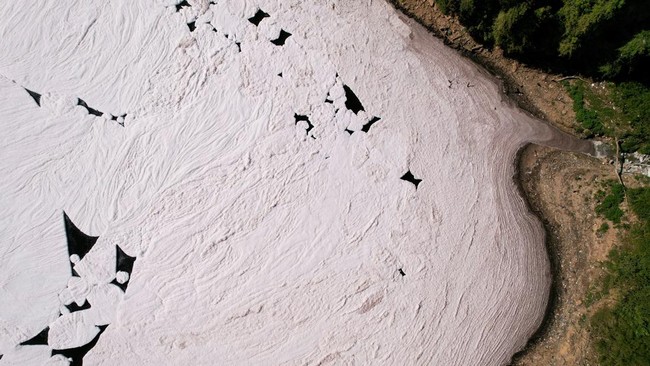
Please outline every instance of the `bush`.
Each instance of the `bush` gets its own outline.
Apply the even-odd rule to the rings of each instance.
[[[650,290],[646,288],[638,291],[628,293],[614,308],[605,308],[598,311],[591,320],[592,331],[596,338],[595,347],[600,356],[601,365],[610,366],[650,365],[650,339],[648,326],[650,310]]]
[[[608,20],[612,19],[618,13],[625,3],[625,0],[564,0],[563,5],[558,13],[563,20],[565,33],[559,47],[559,56],[570,57],[582,47],[583,47],[586,39]]]
[[[499,0],[460,0],[458,12],[460,20],[467,28],[470,34],[475,38],[488,45],[493,45],[492,31],[494,20],[499,12],[500,8]]]
[[[436,0],[436,3],[440,9],[443,13],[449,15],[453,14],[457,14],[458,10],[458,1],[454,0]]]
[[[642,220],[650,221],[650,188],[637,188],[628,190],[628,194],[629,202],[631,208],[636,215]]]
[[[496,44],[503,48],[506,53],[523,53],[529,47],[530,25],[530,8],[525,2],[505,11],[500,11],[494,23],[493,30],[493,36]]]
[[[622,76],[633,77],[648,71],[643,67],[650,62],[650,31],[645,30],[638,33],[627,43],[618,50],[618,56],[615,60],[600,67],[600,71],[605,77],[614,78]]]
[[[601,225],[597,230],[597,234],[601,235],[605,233],[609,230],[610,226],[609,225],[607,222],[605,222],[601,224]]]
[[[615,86],[613,93],[613,99],[615,104],[623,113],[628,123],[628,131],[623,137],[624,139],[622,147],[625,152],[629,152],[638,151],[644,154],[650,154],[650,89],[642,84],[634,82],[625,82]]]
[[[621,219],[623,215],[623,211],[621,210],[620,205],[623,201],[625,197],[624,187],[618,183],[611,183],[611,193],[604,198],[601,203],[597,205],[595,211],[609,220],[615,223],[620,223]]]

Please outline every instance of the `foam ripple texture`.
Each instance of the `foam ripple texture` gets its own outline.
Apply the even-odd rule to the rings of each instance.
[[[90,365],[160,364],[271,365],[325,364],[394,365],[498,365],[507,363],[539,326],[547,303],[550,275],[541,224],[529,213],[512,180],[514,155],[526,142],[553,142],[559,134],[504,100],[495,81],[382,1],[190,0],[177,11],[176,1],[130,0],[90,1],[20,0],[0,3],[0,178],[0,355],[0,364],[66,364],[62,356],[49,357],[51,347],[77,347],[99,333],[96,326],[110,324],[83,361]],[[71,281],[62,210],[86,233],[100,237],[91,251],[73,266],[82,279]],[[108,284],[115,277],[115,244],[137,258],[125,294]],[[51,325],[49,345],[20,347],[19,343]],[[352,89],[365,109],[355,113],[348,108],[344,85]],[[90,298],[91,309],[61,315],[62,304],[80,303]],[[260,9],[269,14],[256,25],[248,20]],[[417,186],[401,178],[408,170],[420,181]],[[361,127],[374,116],[381,118],[364,132]],[[41,94],[38,106],[25,88]],[[283,45],[276,44],[281,31],[289,33]],[[100,116],[79,105],[80,98]]]

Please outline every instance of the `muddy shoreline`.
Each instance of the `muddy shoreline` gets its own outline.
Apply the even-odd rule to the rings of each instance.
[[[515,170],[513,177],[513,181],[520,195],[523,199],[529,211],[531,212],[539,219],[543,226],[545,235],[544,237],[545,249],[549,259],[551,278],[551,283],[549,291],[549,298],[542,322],[539,327],[532,335],[522,349],[513,355],[509,365],[515,364],[529,352],[533,346],[540,342],[547,333],[553,322],[559,301],[560,265],[559,251],[553,233],[556,229],[545,217],[540,207],[533,204],[533,201],[524,187],[524,179],[526,179],[523,173],[523,157],[526,152],[534,146],[534,144],[526,144],[518,151],[514,162]]]
[[[513,181],[520,195],[523,199],[529,211],[539,219],[543,226],[545,235],[544,237],[545,249],[549,258],[551,278],[548,303],[541,324],[528,340],[523,348],[511,357],[510,365],[517,364],[537,346],[549,332],[552,325],[560,303],[561,273],[560,267],[561,259],[557,239],[558,227],[554,226],[545,216],[539,202],[532,199],[524,186],[526,177],[523,173],[523,156],[537,145],[529,143],[519,149],[513,162],[515,169],[513,176]],[[566,128],[551,123],[543,112],[533,104],[529,98],[523,93],[519,92],[519,86],[512,77],[488,60],[477,53],[462,46],[458,43],[451,40],[438,29],[428,24],[411,11],[403,6],[396,0],[388,0],[389,3],[403,14],[421,25],[447,45],[485,70],[500,82],[500,90],[505,98],[515,103],[519,108],[548,123],[567,132]]]

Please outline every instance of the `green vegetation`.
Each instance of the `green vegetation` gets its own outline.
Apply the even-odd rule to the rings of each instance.
[[[632,189],[628,191],[628,198],[630,206],[633,211],[638,217],[641,220],[646,221],[650,221],[650,187],[645,189]]]
[[[563,82],[573,101],[573,108],[576,115],[576,119],[582,129],[581,131],[585,137],[606,136],[621,139],[621,150],[628,153],[637,151],[644,154],[650,154],[650,88],[635,82],[611,83],[603,83],[599,86],[593,87],[580,80],[571,83]]]
[[[643,154],[650,154],[650,88],[639,83],[627,82],[612,86],[612,99],[615,106],[621,111],[623,118],[624,128],[620,137],[623,139],[622,147],[623,151],[628,152],[638,151]]]
[[[616,365],[650,365],[650,188],[628,189],[628,198],[631,210],[635,213],[639,220],[626,234],[621,248],[612,252],[607,263],[608,277],[605,282],[605,288],[617,288],[617,302],[613,305],[600,309],[590,320],[595,346],[600,356],[600,361],[603,366]]]
[[[473,37],[488,46],[498,45],[509,55],[540,66],[551,67],[561,71],[575,71],[592,76],[650,82],[649,71],[642,66],[650,64],[650,2],[645,0],[435,0],[443,12],[457,16]]]
[[[624,187],[619,183],[612,181],[609,182],[609,189],[610,193],[606,195],[602,190],[597,193],[596,198],[600,203],[596,207],[596,212],[611,221],[617,224],[620,223],[624,214],[619,205],[624,201],[625,195]]]
[[[618,49],[619,53],[617,59],[610,63],[602,65],[600,68],[600,72],[607,77],[615,77],[616,75],[629,74],[634,74],[636,70],[642,67],[642,63],[644,59],[647,60],[650,55],[650,31],[646,30],[639,33],[622,47]]]
[[[576,119],[583,129],[583,133],[586,137],[601,136],[605,135],[605,126],[603,112],[602,110],[595,110],[593,106],[595,102],[600,100],[591,92],[586,99],[587,88],[584,82],[580,81],[573,84],[565,83],[565,86],[569,94],[573,100],[573,108],[576,115]]]
[[[609,230],[610,226],[609,225],[607,222],[605,222],[601,224],[601,225],[597,230],[597,234],[601,235],[605,233]]]

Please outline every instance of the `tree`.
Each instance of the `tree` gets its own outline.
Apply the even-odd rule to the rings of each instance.
[[[563,20],[565,33],[559,47],[559,54],[566,57],[572,55],[579,49],[584,46],[584,40],[593,33],[606,21],[612,19],[623,6],[626,0],[564,0],[564,6],[559,10],[559,14]]]

